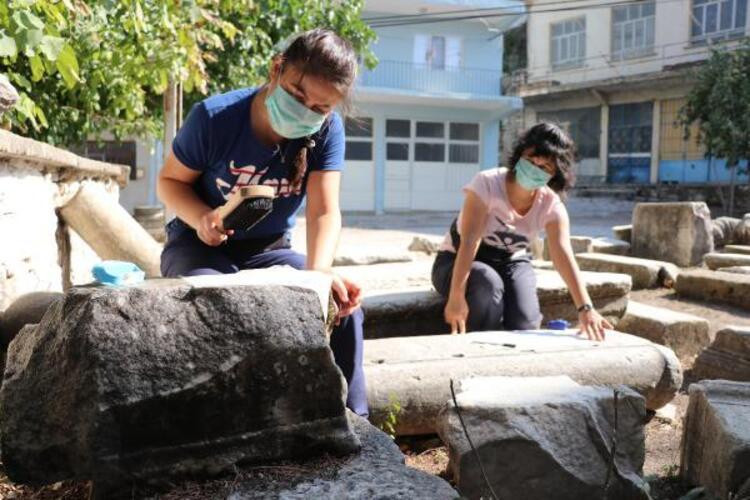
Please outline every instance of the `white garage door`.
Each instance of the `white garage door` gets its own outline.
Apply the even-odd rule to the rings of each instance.
[[[479,158],[480,132],[478,123],[396,120],[386,120],[386,180],[385,209],[393,211],[406,210],[453,211],[460,209],[463,200],[462,188],[479,170]]]
[[[340,201],[342,210],[349,211],[375,211],[375,188],[374,177],[375,173],[373,147],[373,118],[346,118],[346,147],[345,166],[342,176],[342,181]]]

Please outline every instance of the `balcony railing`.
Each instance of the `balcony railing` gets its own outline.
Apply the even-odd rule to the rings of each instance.
[[[392,61],[381,61],[374,70],[363,69],[359,81],[361,87],[373,87],[434,93],[462,93],[480,95],[501,95],[501,72],[492,70],[467,68],[448,68],[442,69],[426,64],[418,64],[410,62]]]

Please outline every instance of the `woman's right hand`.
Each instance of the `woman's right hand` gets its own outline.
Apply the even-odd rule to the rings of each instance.
[[[217,246],[226,241],[228,237],[233,234],[233,230],[224,230],[220,214],[217,208],[204,213],[199,220],[198,226],[196,230],[198,236],[201,241],[210,246]]]
[[[444,312],[444,319],[451,327],[451,334],[466,333],[466,323],[469,312],[468,304],[463,294],[451,294],[445,307]]]

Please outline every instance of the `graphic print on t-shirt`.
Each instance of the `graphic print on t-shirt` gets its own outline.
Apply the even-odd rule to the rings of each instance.
[[[484,242],[488,245],[507,252],[512,255],[529,247],[529,241],[527,237],[517,232],[514,226],[507,224],[498,217],[494,216],[495,222],[489,230],[492,232],[484,237]]]
[[[231,174],[237,176],[236,182],[232,185],[220,177],[216,177],[216,184],[217,188],[224,199],[228,200],[231,195],[241,188],[250,185],[257,185],[259,184],[271,186],[275,189],[276,196],[285,198],[294,195],[300,195],[302,191],[301,185],[293,192],[288,178],[263,179],[270,167],[267,167],[261,170],[257,167],[253,165],[249,165],[241,167],[235,167],[233,159],[229,165],[228,169]]]

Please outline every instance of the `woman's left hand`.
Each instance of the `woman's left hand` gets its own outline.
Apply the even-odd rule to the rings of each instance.
[[[335,273],[331,273],[332,281],[332,288],[339,307],[338,319],[348,316],[361,306],[362,300],[361,288],[352,281]]]
[[[605,329],[612,329],[613,327],[608,320],[604,318],[594,309],[579,312],[579,320],[580,332],[586,335],[589,340],[605,340]]]

